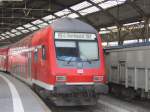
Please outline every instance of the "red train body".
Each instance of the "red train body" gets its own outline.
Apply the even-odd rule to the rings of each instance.
[[[47,91],[50,97],[55,97],[54,99],[58,98],[59,100],[56,100],[56,103],[63,104],[65,103],[59,99],[61,95],[68,95],[74,96],[75,99],[79,101],[78,105],[89,105],[96,101],[95,95],[107,92],[107,86],[105,85],[106,81],[106,77],[104,65],[104,57],[101,43],[101,39],[99,35],[95,29],[89,25],[80,21],[75,19],[63,18],[56,21],[49,26],[38,31],[24,38],[18,42],[14,44],[9,46],[8,53],[7,58],[8,56],[8,67],[6,67],[8,72],[22,80],[36,87],[43,89]],[[85,98],[77,98],[76,94],[81,94],[84,93]],[[0,63],[3,67],[3,62]],[[88,95],[91,94],[91,96]]]
[[[1,48],[0,51],[0,70],[2,71],[6,71],[8,66],[8,55],[7,57],[8,53],[8,48]]]

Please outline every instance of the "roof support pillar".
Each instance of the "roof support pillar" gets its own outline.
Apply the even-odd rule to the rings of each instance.
[[[150,29],[149,26],[150,22],[150,18],[146,17],[148,18],[145,18],[144,29],[144,39],[146,43],[149,39],[149,33]]]
[[[117,34],[118,38],[118,45],[123,45],[123,39],[121,35],[121,31],[122,27],[121,26],[117,26],[118,30],[118,36]]]

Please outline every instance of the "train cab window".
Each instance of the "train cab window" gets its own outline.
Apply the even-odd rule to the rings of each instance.
[[[46,60],[46,49],[44,45],[42,47],[42,59],[45,60]]]
[[[34,60],[37,61],[38,59],[38,51],[37,47],[34,51]]]
[[[60,41],[56,41],[55,43],[56,47],[56,51],[57,59],[59,60],[70,61],[68,60],[74,61],[78,59],[78,55],[77,46],[75,42],[73,41],[62,41],[64,42]]]

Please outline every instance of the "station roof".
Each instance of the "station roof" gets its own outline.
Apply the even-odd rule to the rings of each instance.
[[[18,40],[28,34],[41,28],[46,26],[51,23],[56,19],[64,17],[77,18],[86,22],[90,24],[100,31],[100,29],[109,27],[114,26],[120,26],[124,24],[140,21],[142,21],[144,17],[149,17],[150,13],[150,0],[0,0],[0,45],[3,45],[12,43]]]

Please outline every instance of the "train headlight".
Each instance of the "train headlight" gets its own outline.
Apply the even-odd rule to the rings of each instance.
[[[93,81],[97,82],[101,81],[99,82],[103,81],[104,76],[94,76],[93,79]]]
[[[62,82],[66,81],[66,76],[56,76],[56,81],[58,82]]]

